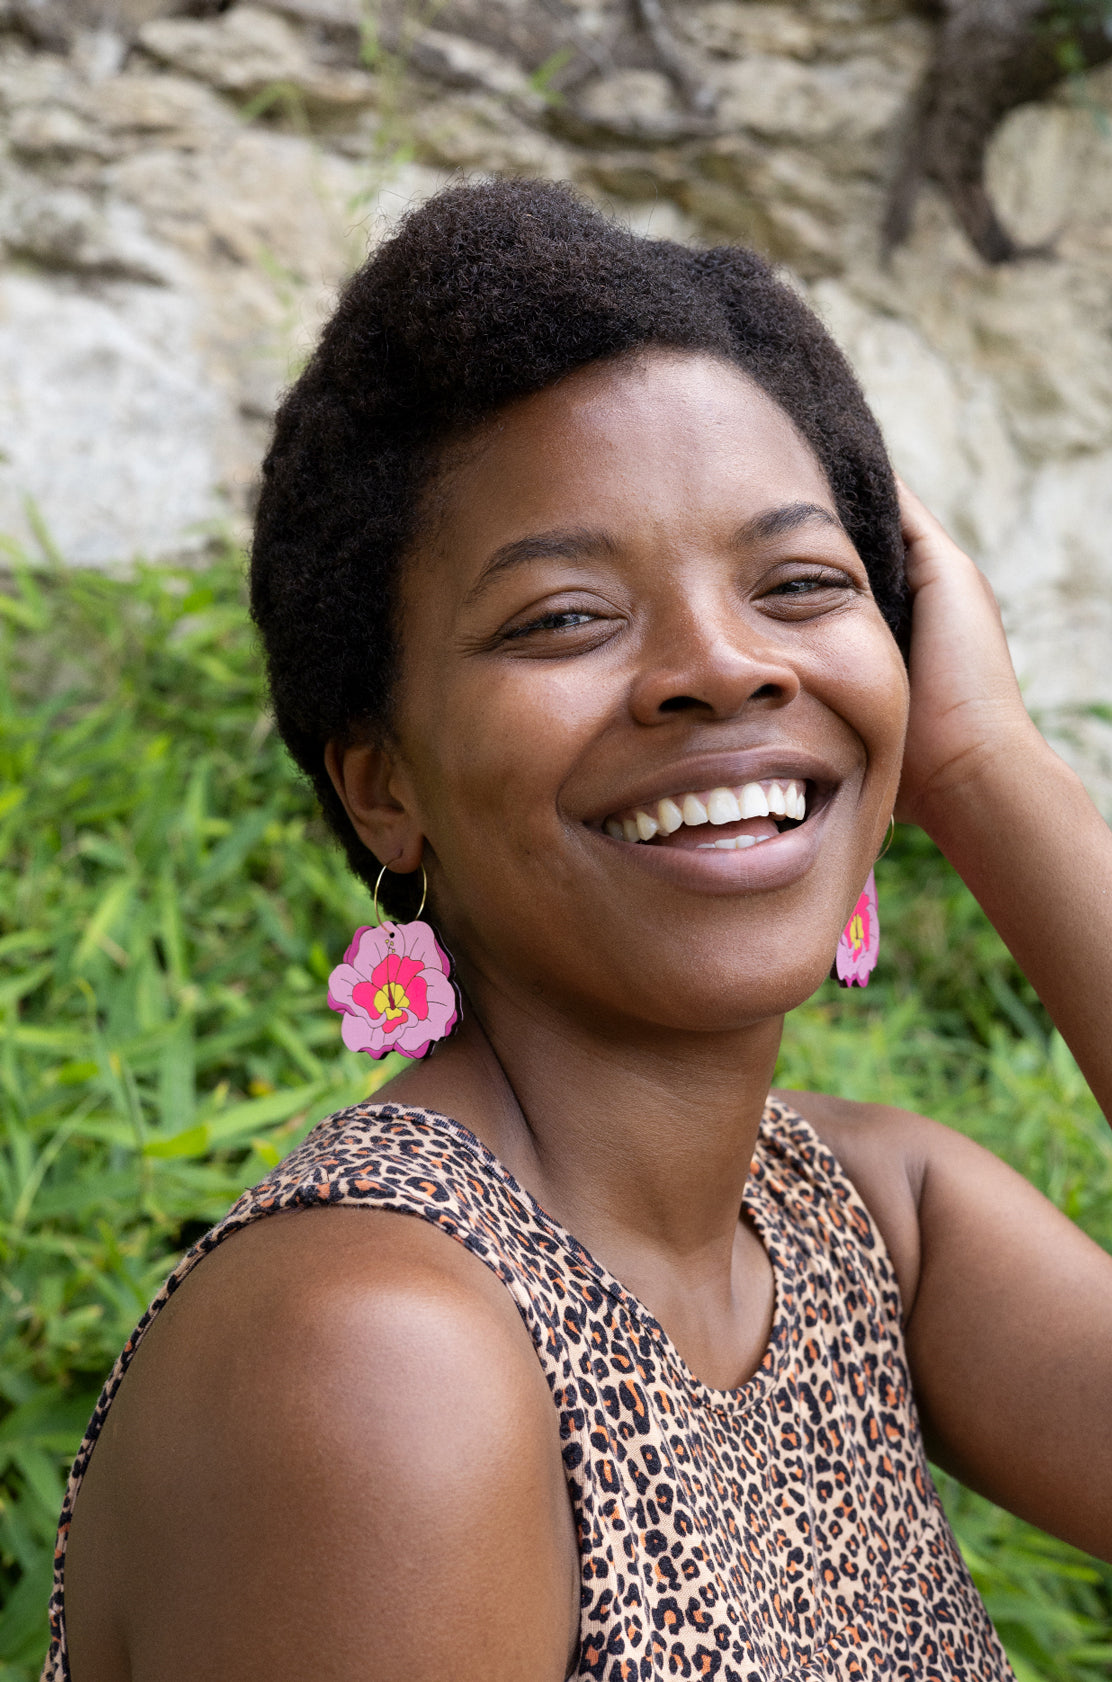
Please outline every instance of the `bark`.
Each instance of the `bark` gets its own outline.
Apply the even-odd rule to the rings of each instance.
[[[885,248],[890,251],[907,237],[916,199],[924,182],[931,181],[943,191],[973,246],[988,263],[997,264],[1036,253],[1019,245],[1002,224],[985,186],[986,153],[991,137],[1004,117],[1018,105],[1044,97],[1073,70],[1092,67],[1112,57],[1112,6],[1097,0],[947,0],[939,31],[935,54],[914,100],[898,172],[892,188],[883,229]]]

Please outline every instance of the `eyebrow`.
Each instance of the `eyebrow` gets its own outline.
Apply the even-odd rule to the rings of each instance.
[[[520,566],[537,560],[558,559],[574,561],[615,554],[616,546],[607,533],[582,529],[569,529],[536,534],[501,545],[488,559],[464,599],[469,603],[479,597],[499,576]]]
[[[512,541],[500,547],[488,558],[465,598],[466,603],[474,602],[500,576],[530,562],[553,559],[576,562],[615,554],[617,546],[607,533],[582,529],[558,529]],[[733,542],[737,547],[786,535],[805,525],[815,523],[843,532],[844,528],[836,516],[819,504],[796,502],[765,511],[746,522],[735,532]]]
[[[820,505],[801,501],[774,508],[754,517],[739,528],[735,534],[735,541],[738,545],[770,539],[789,534],[807,524],[816,523],[844,533],[844,527],[836,515]]]

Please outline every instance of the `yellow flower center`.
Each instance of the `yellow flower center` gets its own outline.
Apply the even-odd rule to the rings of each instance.
[[[394,981],[388,981],[375,995],[375,1012],[384,1015],[388,1022],[397,1020],[405,1016],[410,1007],[410,1002],[402,986]]]
[[[855,949],[863,947],[865,940],[863,920],[860,913],[855,913],[851,919],[848,930],[848,936],[851,946]]]

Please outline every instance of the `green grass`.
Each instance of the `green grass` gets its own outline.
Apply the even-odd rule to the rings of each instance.
[[[328,971],[367,912],[367,896],[327,845],[312,802],[270,730],[242,596],[241,561],[231,552],[190,573],[140,568],[126,583],[86,573],[17,571],[0,595],[0,1598],[0,1682],[30,1682],[42,1658],[50,1558],[65,1470],[104,1374],[177,1254],[328,1111],[365,1095],[391,1071],[344,1052],[322,994]],[[826,988],[791,1020],[778,1079],[918,1107],[968,1131],[1014,1163],[1112,1250],[1112,1137],[1030,990],[953,874],[922,837],[902,832],[878,871],[885,934],[881,971],[867,995]],[[1112,1568],[1098,1565],[947,1482],[943,1490],[977,1580],[1024,1682],[1096,1682],[1112,1671]]]

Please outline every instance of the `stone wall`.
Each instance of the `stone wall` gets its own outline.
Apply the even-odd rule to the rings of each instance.
[[[1010,116],[994,142],[990,183],[1010,225],[1024,240],[1052,242],[1050,257],[990,270],[972,253],[938,199],[923,195],[910,242],[885,266],[877,238],[901,121],[931,47],[931,21],[898,0],[671,0],[672,39],[644,27],[658,9],[610,0],[271,0],[225,8],[147,0],[0,0],[0,101],[6,158],[0,190],[0,529],[30,543],[30,503],[68,562],[97,565],[189,552],[221,529],[245,530],[273,401],[304,355],[343,275],[408,206],[458,172],[513,172],[571,178],[632,226],[700,242],[738,238],[758,245],[795,276],[857,365],[901,469],[984,565],[1001,596],[1031,705],[1109,794],[1108,730],[1084,709],[1112,703],[1112,78],[1108,69]]]

